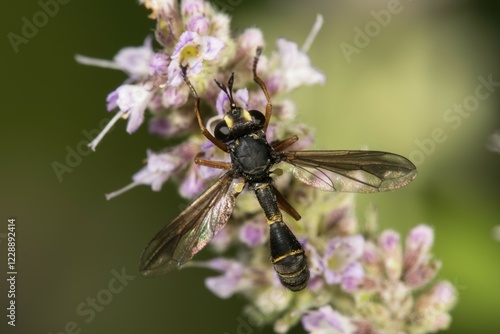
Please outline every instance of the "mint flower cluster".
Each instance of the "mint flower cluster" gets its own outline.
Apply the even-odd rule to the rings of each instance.
[[[192,261],[185,266],[211,268],[218,274],[205,280],[207,288],[220,298],[228,298],[236,294],[245,296],[249,301],[244,313],[254,326],[272,325],[276,332],[283,333],[300,322],[305,330],[311,333],[426,333],[446,328],[451,320],[449,312],[456,300],[455,288],[447,281],[439,282],[427,289],[441,265],[430,252],[434,237],[432,228],[421,224],[410,231],[403,246],[399,233],[389,230],[377,233],[375,217],[361,227],[354,214],[354,195],[320,191],[295,180],[289,172],[275,178],[276,186],[303,218],[297,222],[287,215],[286,222],[298,237],[307,255],[311,276],[308,286],[305,290],[295,293],[286,290],[281,284],[269,261],[269,233],[265,218],[253,194],[244,192],[239,196],[229,223],[209,244],[218,257],[208,261]],[[297,111],[293,102],[287,97],[291,91],[301,86],[325,83],[325,75],[311,65],[307,50],[323,22],[320,16],[302,48],[287,39],[278,39],[274,48],[266,48],[260,29],[250,28],[235,36],[231,35],[230,18],[203,0],[141,0],[156,21],[155,36],[146,38],[142,46],[124,48],[110,61],[77,55],[79,63],[121,70],[129,77],[107,97],[107,110],[116,113],[111,121],[89,145],[94,151],[111,127],[122,119],[127,120],[126,131],[131,134],[146,122],[150,134],[168,139],[177,137],[180,143],[157,152],[147,149],[147,164],[132,176],[132,183],[106,195],[109,200],[139,185],[147,185],[157,192],[168,179],[178,182],[180,194],[187,198],[196,197],[221,174],[221,170],[195,164],[194,159],[201,151],[204,159],[228,161],[229,157],[202,136],[194,111],[194,99],[182,77],[181,66],[187,66],[187,75],[202,100],[202,115],[207,116],[203,123],[211,131],[228,109],[228,96],[214,84],[214,79],[224,83],[234,71],[234,102],[246,109],[264,110],[267,102],[262,90],[253,82],[252,68],[257,47],[265,47],[258,66],[259,75],[265,82],[273,104],[273,113],[267,132],[268,142],[298,135],[300,139],[292,148],[300,151],[313,143],[310,127],[297,121]],[[273,174],[279,174],[279,166]]]

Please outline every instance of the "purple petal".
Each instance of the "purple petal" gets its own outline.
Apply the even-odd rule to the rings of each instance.
[[[331,285],[340,283],[342,277],[340,273],[331,269],[327,268],[324,269],[324,274],[325,280],[327,283],[327,284]]]
[[[204,38],[203,36],[204,47],[203,58],[209,60],[214,60],[224,46],[224,42],[217,38],[210,36],[205,36]]]
[[[247,87],[242,89],[238,89],[234,94],[234,98],[236,103],[238,103],[241,107],[246,108],[248,108],[249,94]]]
[[[179,147],[178,147],[165,153],[156,154],[150,150],[148,152],[148,167],[151,171],[158,172],[167,172],[171,173],[184,163],[183,158],[178,155],[177,152]]]
[[[312,276],[312,274],[307,285],[307,289],[311,291],[312,292],[317,292],[322,289],[325,285],[325,282],[321,276]]]
[[[168,109],[173,108],[178,108],[184,105],[187,101],[189,97],[189,89],[186,84],[181,86],[177,87],[170,86],[166,88],[162,95],[162,103],[164,107]]]
[[[189,60],[189,72],[192,73],[200,73],[202,69],[202,66],[203,58],[191,57]]]
[[[201,35],[205,35],[209,32],[210,24],[208,18],[204,16],[199,15],[201,16],[192,17],[189,19],[186,25],[188,31],[195,32]]]
[[[205,188],[205,184],[203,180],[198,175],[196,171],[197,167],[192,167],[187,174],[183,182],[182,183],[179,191],[182,196],[186,198],[192,198],[197,195],[201,193]]]
[[[350,319],[342,315],[336,311],[329,305],[321,306],[318,310],[309,311],[300,319],[305,330],[312,333],[323,334],[332,334],[343,333],[341,334],[354,333],[355,328]]]
[[[133,77],[146,76],[149,74],[149,64],[150,60],[153,55],[152,44],[152,37],[148,36],[145,41],[144,45],[140,47],[131,47],[123,48],[114,58],[115,63],[119,65],[122,69],[128,73]]]
[[[117,101],[119,96],[118,93],[118,89],[117,89],[110,93],[109,93],[106,99],[107,105],[107,110],[110,111],[116,108],[117,108]]]
[[[341,238],[337,237],[329,240],[325,249],[324,256],[326,258],[327,258],[332,256],[336,250],[337,249],[340,247],[341,243]]]
[[[243,52],[246,53],[252,57],[255,55],[255,50],[259,47],[265,46],[263,35],[261,30],[256,28],[247,28],[242,34],[238,36],[237,47],[245,51]]]
[[[220,176],[222,171],[220,169],[204,166],[197,166],[199,167],[198,172],[199,176],[204,180],[206,181],[218,176]]]
[[[382,258],[384,263],[387,276],[389,279],[394,281],[400,278],[403,265],[402,256],[402,250],[401,246],[400,237],[398,233],[391,230],[387,230],[382,232],[380,236],[378,241],[380,246]]]
[[[355,236],[351,236],[343,238],[343,248],[348,254],[347,258],[351,260],[351,261],[358,260],[362,256],[364,248],[365,242],[363,236],[359,235],[353,235]]]
[[[186,31],[184,32],[183,32],[179,38],[179,42],[176,44],[172,57],[178,57],[183,47],[184,47],[189,43],[194,42],[197,38],[198,40],[199,36],[196,32]]]
[[[221,272],[225,272],[231,270],[229,269],[238,270],[239,266],[238,268],[239,263],[233,260],[222,258],[216,258],[209,261],[203,263],[203,266],[207,268],[215,270]]]
[[[205,284],[207,288],[220,298],[228,298],[240,289],[240,284],[243,278],[244,268],[239,262],[222,259],[217,259],[209,262],[207,267],[218,270],[223,272],[223,275],[214,277],[210,277],[205,280]]]
[[[344,291],[351,293],[355,291],[359,286],[363,279],[365,275],[364,270],[362,266],[359,262],[354,262],[347,266],[344,270],[342,274],[341,285]]]
[[[184,162],[183,157],[176,154],[180,146],[166,152],[157,154],[150,150],[148,150],[148,162],[146,166],[138,172],[132,176],[134,182],[151,186],[153,191],[157,191],[161,190],[162,186],[170,177],[173,171],[177,170]]]
[[[266,86],[268,90],[271,95],[275,94],[287,87],[285,80],[283,77],[282,73],[277,74],[277,73],[273,74],[270,74],[266,80]]]
[[[351,236],[342,238],[335,238],[330,241],[327,245],[325,252],[325,258],[327,259],[335,254],[340,257],[344,258],[345,262],[350,262],[354,261],[358,259],[362,256],[364,247],[364,238],[360,235]]]
[[[265,107],[267,103],[267,100],[264,94],[261,90],[256,90],[258,91],[251,91],[249,94],[248,105],[255,109],[259,110],[264,111]],[[267,79],[266,81],[266,86],[267,84]]]
[[[116,103],[119,109],[123,111],[127,112],[132,109],[142,105],[145,101],[145,99],[149,96],[149,92],[141,85],[121,85],[116,91],[118,96],[116,99]],[[114,99],[114,97],[111,98]]]
[[[428,226],[424,225],[419,225],[412,229],[407,237],[406,241],[404,259],[404,270],[406,271],[413,267],[415,268],[419,266],[426,260],[428,252],[431,247],[433,243],[434,234],[432,229]]]
[[[201,145],[200,149],[201,151],[205,151],[209,149],[209,148],[213,148],[215,146],[211,141],[207,140]]]
[[[170,61],[169,57],[165,54],[161,52],[154,54],[149,63],[150,70],[149,72],[151,76],[155,76],[164,77],[167,75],[168,66],[170,62]]]
[[[185,0],[181,2],[181,11],[183,16],[190,16],[204,14],[204,1],[198,0]]]
[[[145,108],[134,108],[129,111],[129,115],[127,124],[126,131],[130,134],[134,133],[140,126],[143,122],[144,118],[144,114]]]
[[[148,91],[141,85],[122,85],[117,90],[118,97],[116,100],[116,104],[121,111],[127,112],[128,115],[127,132],[132,133],[136,131],[138,127],[142,124],[144,116],[144,112],[152,96],[152,93]]]
[[[326,81],[325,75],[310,65],[309,57],[304,53],[299,50],[296,43],[283,39],[277,39],[278,54],[279,53],[278,57],[281,67],[277,74],[281,76],[283,81],[286,85],[287,90],[289,91],[294,89],[301,85],[310,85],[322,83]]]
[[[226,94],[222,91],[220,91],[217,97],[216,102],[216,109],[219,115],[224,115],[226,114],[225,105],[230,102]]]
[[[181,135],[187,132],[192,131],[194,123],[194,113],[190,113],[183,110],[178,109],[174,109],[169,111],[166,115],[164,114],[157,117],[152,120],[149,124],[149,132],[156,135],[161,136],[165,138],[169,138],[175,136]]]
[[[170,86],[174,86],[175,87],[181,85],[183,82],[183,78],[181,72],[179,61],[175,59],[171,61],[169,65],[167,70],[168,74],[168,82]],[[189,74],[189,70],[188,68],[188,72]]]
[[[322,322],[324,318],[324,314],[318,311],[309,311],[308,314],[303,317],[301,321],[304,328],[306,330],[310,332],[314,331],[319,329]]]
[[[173,128],[171,123],[169,122],[167,118],[163,117],[159,117],[150,121],[148,129],[149,133],[160,136],[168,136],[168,135],[172,129]]]
[[[382,250],[387,253],[396,251],[400,246],[400,237],[398,233],[392,230],[387,230],[382,232],[379,238],[379,244]]]
[[[455,288],[450,282],[446,281],[442,281],[435,285],[431,291],[434,300],[438,302],[441,309],[446,309],[455,303],[457,297],[457,293]]]
[[[229,99],[226,94],[222,91],[220,91],[217,97],[216,104],[216,109],[219,115],[225,115],[229,108]],[[248,107],[249,94],[247,88],[237,90],[234,94],[233,97],[236,103],[243,108],[247,109]]]
[[[406,247],[411,250],[418,249],[426,253],[431,247],[433,243],[434,235],[432,228],[426,225],[421,224],[412,229],[409,234],[406,241]]]
[[[153,191],[160,191],[164,183],[169,179],[170,173],[166,173],[152,172],[147,166],[142,169],[133,175],[132,179],[136,183],[152,186],[151,187]]]
[[[267,227],[264,221],[253,220],[252,221],[248,221],[243,224],[240,230],[239,238],[242,242],[251,247],[255,247],[264,244],[267,239]]]
[[[212,277],[206,278],[205,283],[206,287],[213,293],[220,298],[226,299],[232,296],[237,290],[238,283],[238,279],[234,277],[219,276],[217,277]]]
[[[364,238],[359,235],[352,236],[341,238],[337,237],[329,241],[324,254],[323,261],[325,267],[324,276],[328,284],[336,284],[340,283],[343,275],[343,271],[356,261],[360,259],[363,254],[364,246]]]

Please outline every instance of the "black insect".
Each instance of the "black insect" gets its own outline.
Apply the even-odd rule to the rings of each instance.
[[[162,275],[183,265],[211,241],[214,236],[224,227],[232,213],[236,198],[246,186],[254,192],[264,212],[270,228],[270,243],[271,261],[283,285],[293,291],[298,291],[306,287],[309,277],[309,271],[304,251],[295,236],[283,221],[281,209],[297,220],[301,217],[274,186],[271,176],[271,168],[276,164],[283,161],[292,165],[293,174],[304,183],[328,191],[369,193],[397,189],[411,182],[417,175],[416,167],[407,159],[395,154],[376,151],[284,151],[298,140],[297,136],[269,144],[266,138],[266,132],[272,112],[272,105],[265,83],[255,72],[261,51],[259,47],[254,60],[253,69],[254,81],[258,84],[266,96],[267,102],[265,116],[257,110],[246,110],[238,106],[233,100],[233,73],[229,79],[227,86],[215,80],[220,89],[229,97],[230,109],[216,126],[213,135],[203,125],[200,114],[200,100],[197,93],[187,77],[185,67],[181,67],[184,79],[195,97],[195,112],[202,132],[208,140],[225,152],[230,154],[231,162],[212,161],[201,158],[201,152],[195,159],[196,164],[227,170],[217,181],[176,218],[156,235],[143,252],[141,260],[140,271],[146,277]]]

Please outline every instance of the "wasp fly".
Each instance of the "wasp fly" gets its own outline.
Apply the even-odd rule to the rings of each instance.
[[[408,159],[395,154],[377,151],[318,151],[291,151],[285,150],[298,140],[297,135],[277,142],[268,143],[266,133],[272,112],[272,103],[265,84],[256,70],[262,48],[258,48],[253,64],[253,79],[263,92],[267,100],[265,115],[257,110],[246,110],[236,104],[233,98],[234,72],[229,78],[227,86],[216,80],[216,84],[229,97],[230,109],[216,126],[213,135],[203,124],[200,113],[200,98],[187,76],[187,67],[181,66],[183,77],[195,98],[195,111],[200,128],[205,137],[220,149],[230,155],[231,162],[203,160],[201,153],[194,159],[196,164],[226,170],[220,178],[175,219],[158,233],[144,250],[141,260],[140,271],[146,277],[162,275],[183,265],[211,241],[214,236],[224,227],[232,213],[236,198],[246,186],[255,194],[270,227],[270,254],[274,269],[283,285],[294,292],[306,287],[310,275],[305,254],[298,240],[284,222],[281,209],[297,220],[301,217],[273,185],[270,168],[283,161],[292,165],[292,173],[304,183],[328,191],[367,193],[393,190],[406,185],[416,177],[416,168]]]

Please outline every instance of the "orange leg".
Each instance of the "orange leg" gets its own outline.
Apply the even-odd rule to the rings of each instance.
[[[298,141],[299,137],[296,135],[295,135],[291,137],[277,142],[272,144],[272,148],[273,147],[275,151],[280,152],[284,150]]]
[[[194,159],[194,162],[199,165],[205,166],[213,168],[222,169],[228,170],[232,168],[232,164],[228,162],[220,161],[215,161],[204,159],[200,157],[204,154],[203,152],[199,152]]]
[[[199,106],[200,103],[200,99],[196,91],[191,83],[187,77],[186,70],[187,72],[187,66],[181,66],[183,78],[186,83],[195,97],[195,110],[199,125],[202,132],[205,137],[215,145],[225,152],[227,153],[228,149],[227,144],[215,138],[206,128],[203,123],[201,118]]]
[[[262,79],[258,76],[256,70],[258,62],[260,56],[262,51],[262,47],[258,47],[260,48],[257,48],[256,55],[254,59],[253,67],[253,71],[254,81],[257,83],[264,93],[266,97],[267,101],[265,117],[266,118],[265,122],[263,126],[263,131],[266,132],[270,119],[272,112],[272,105],[270,97],[265,84]]]
[[[291,216],[297,221],[301,219],[300,215],[283,196],[278,190],[278,189],[271,185],[271,187],[276,197],[276,199],[280,208]]]

